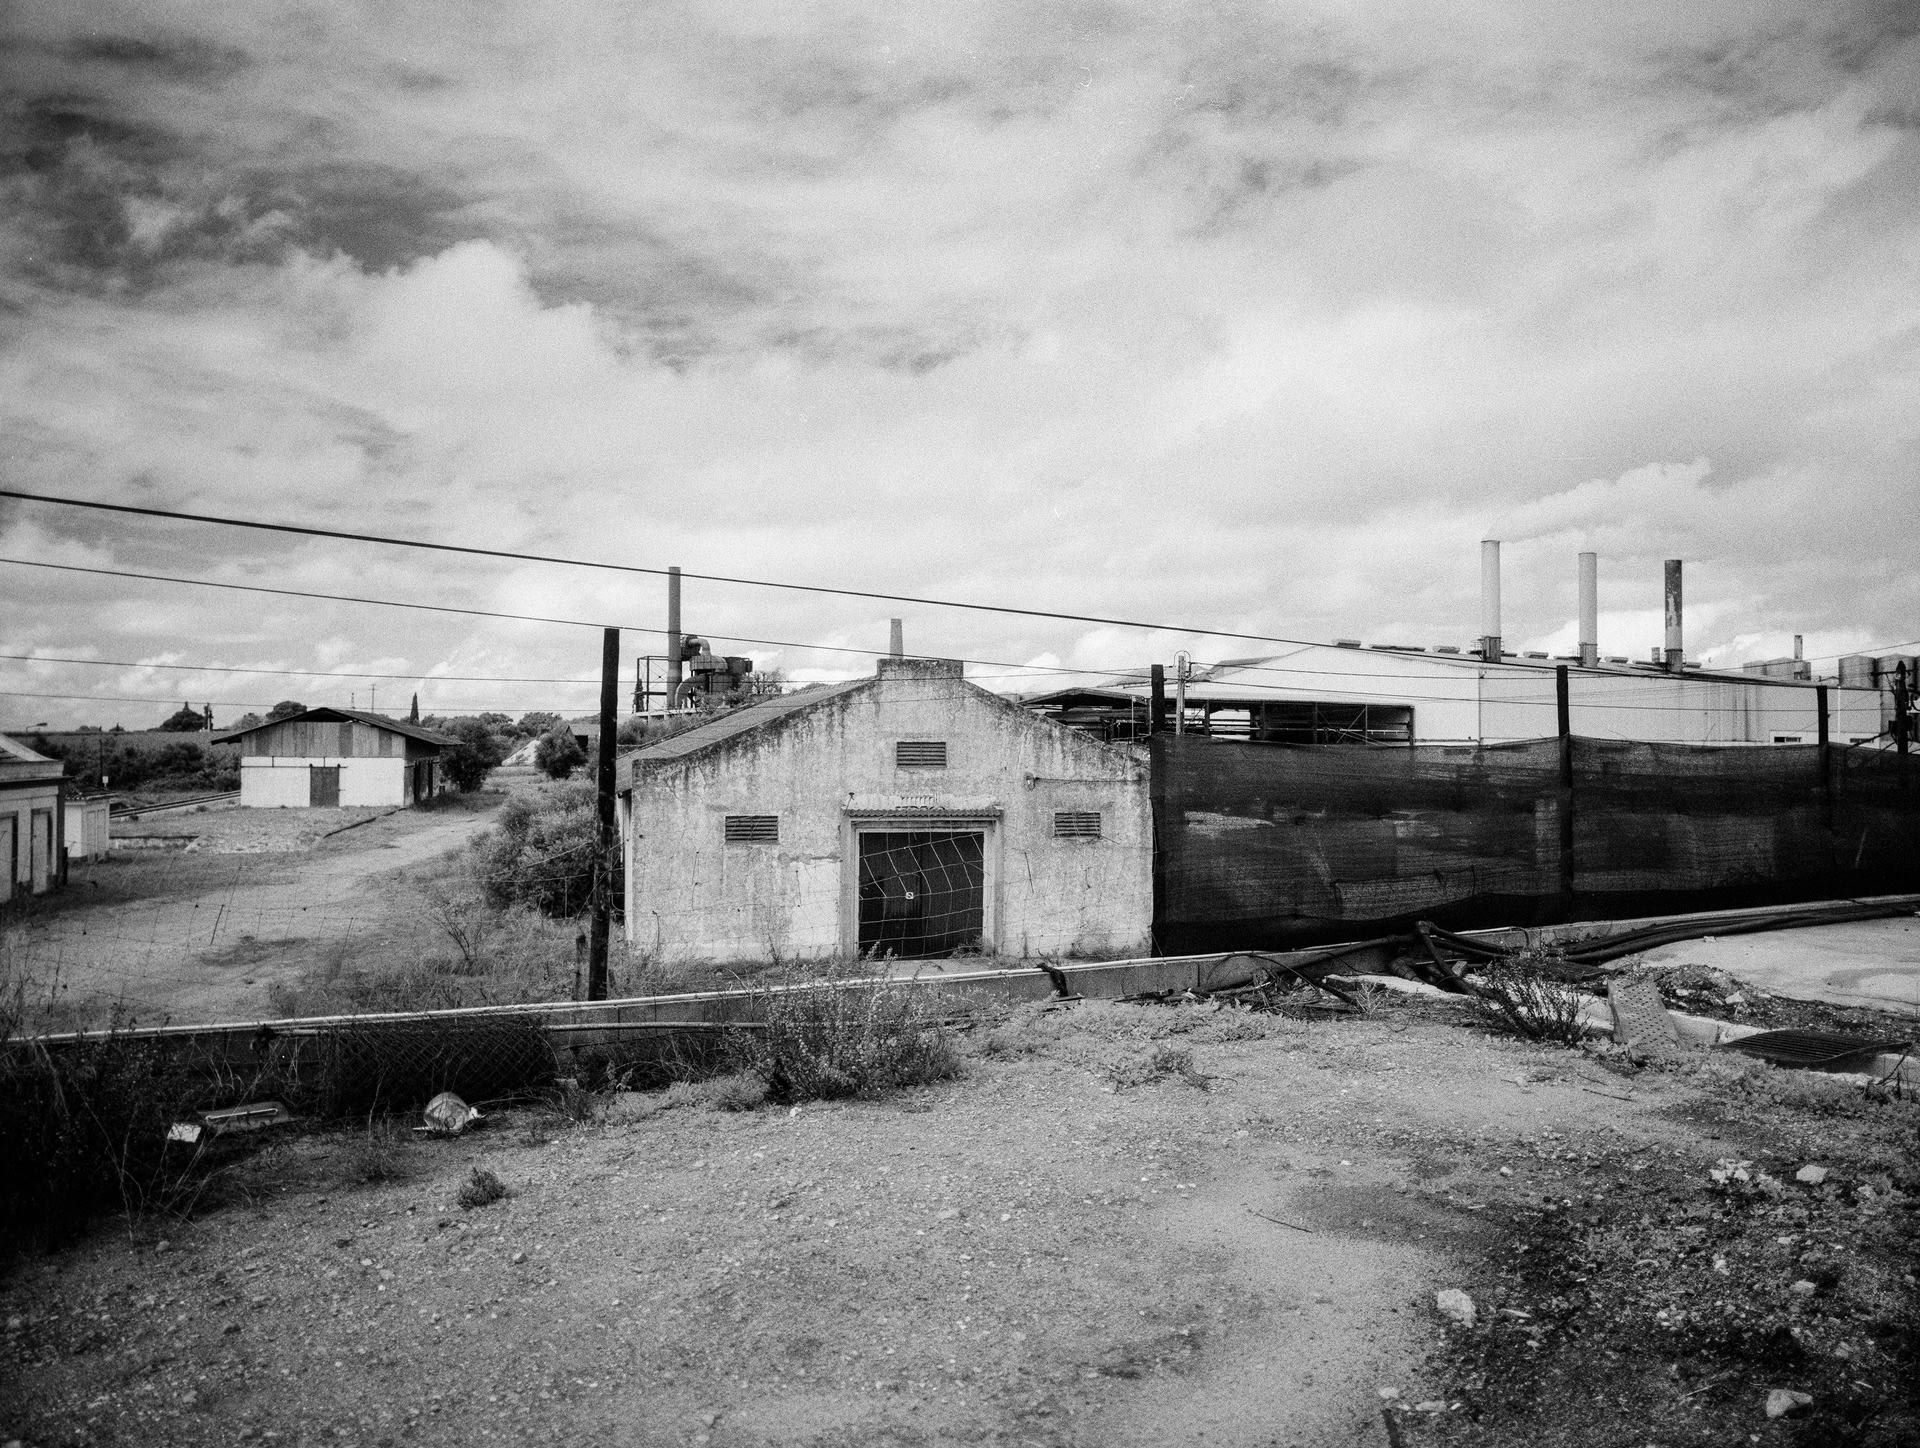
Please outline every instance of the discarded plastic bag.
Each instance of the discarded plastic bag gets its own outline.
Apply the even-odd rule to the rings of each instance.
[[[442,1092],[431,1100],[425,1109],[425,1130],[435,1134],[458,1135],[473,1123],[483,1119],[482,1114],[453,1092]]]

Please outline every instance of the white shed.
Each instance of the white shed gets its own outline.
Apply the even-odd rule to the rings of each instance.
[[[64,822],[62,807],[64,766],[5,735],[0,735],[0,904],[21,895],[45,893],[65,882]]]

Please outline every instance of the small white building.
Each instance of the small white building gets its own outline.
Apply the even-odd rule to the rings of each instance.
[[[104,794],[87,797],[71,796],[64,801],[65,854],[68,860],[96,859],[105,857],[111,849],[110,821],[110,802]]]
[[[850,955],[928,957],[971,951],[1016,956],[1143,953],[1150,947],[1153,858],[1145,751],[1104,743],[1041,718],[965,681],[957,661],[888,658],[871,677],[772,697],[620,758],[616,779],[626,857],[626,930],[631,946],[660,960],[766,961]]]
[[[1705,670],[1690,664],[1680,671],[1614,659],[1592,667],[1544,655],[1504,655],[1495,663],[1469,651],[1355,645],[1301,645],[1284,653],[1219,662],[1194,670],[1185,687],[1188,729],[1214,736],[1291,743],[1500,743],[1553,736],[1558,730],[1556,669],[1567,667],[1571,733],[1583,738],[1700,744],[1780,744],[1817,742],[1820,685],[1809,681]],[[1134,674],[1027,698],[1027,707],[1110,738],[1145,734],[1148,681]],[[1882,734],[1885,703],[1880,689],[1826,685],[1829,740],[1836,744],[1864,743]],[[1178,686],[1168,671],[1169,718]]]
[[[39,895],[65,882],[64,822],[62,808],[64,766],[5,735],[0,735],[0,904],[24,895]]]
[[[429,798],[441,788],[439,756],[454,740],[422,727],[355,710],[321,707],[218,736],[212,742],[240,745],[242,807],[401,807]]]

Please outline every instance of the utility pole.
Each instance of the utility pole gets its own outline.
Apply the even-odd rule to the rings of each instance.
[[[603,633],[603,655],[600,699],[596,789],[597,828],[588,970],[587,1000],[605,1000],[608,995],[608,952],[610,932],[615,849],[614,810],[615,726],[620,655],[618,628],[606,628]]]

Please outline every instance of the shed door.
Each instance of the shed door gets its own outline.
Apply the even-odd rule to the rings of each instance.
[[[340,800],[340,766],[310,766],[310,807],[338,807]]]
[[[984,925],[984,836],[981,832],[862,832],[859,836],[860,867],[858,941],[861,953],[905,957],[937,956],[980,943]]]
[[[33,893],[40,893],[48,889],[53,875],[53,815],[47,811],[34,811],[31,816],[31,889]]]

